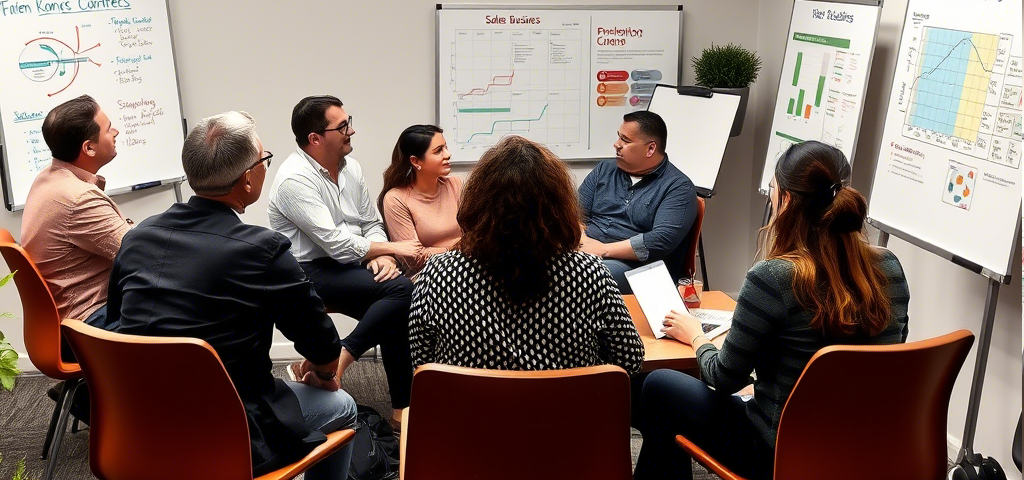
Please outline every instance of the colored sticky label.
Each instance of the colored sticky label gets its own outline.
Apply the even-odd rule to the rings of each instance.
[[[656,84],[654,83],[646,83],[639,82],[633,83],[630,87],[630,91],[634,94],[652,94],[655,88]]]
[[[611,71],[602,70],[597,73],[597,80],[602,82],[609,81],[627,81],[630,77],[628,72],[615,70]]]
[[[626,98],[621,96],[609,97],[601,95],[597,99],[597,105],[601,107],[610,106],[626,106]]]
[[[633,70],[631,73],[632,80],[637,81],[643,80],[654,81],[660,81],[663,77],[661,72],[658,70]]]
[[[629,85],[623,82],[607,83],[602,82],[598,84],[597,89],[597,93],[602,94],[625,94],[629,92]]]
[[[629,100],[630,105],[635,107],[640,106],[645,106],[649,105],[652,97],[651,95],[633,95]]]

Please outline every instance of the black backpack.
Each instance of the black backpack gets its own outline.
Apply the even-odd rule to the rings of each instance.
[[[353,441],[353,453],[348,478],[352,480],[380,480],[397,478],[399,471],[399,443],[388,421],[372,408],[364,405],[357,405],[357,419],[355,428],[356,432]]]

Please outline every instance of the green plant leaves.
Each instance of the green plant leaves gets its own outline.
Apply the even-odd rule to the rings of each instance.
[[[13,277],[17,272],[17,270],[15,270],[7,275],[1,279],[0,280],[0,287],[1,287],[7,284]]]
[[[18,354],[5,339],[1,331],[0,333],[0,386],[9,391],[13,389],[16,377],[20,372],[17,367]]]
[[[756,53],[731,43],[725,46],[713,45],[703,50],[701,56],[692,58],[696,84],[710,88],[741,88],[749,86],[758,76],[762,63]]]

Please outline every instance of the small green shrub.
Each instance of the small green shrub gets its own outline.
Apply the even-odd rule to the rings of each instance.
[[[720,46],[713,45],[703,50],[700,56],[692,58],[696,84],[702,86],[710,88],[740,88],[747,87],[756,80],[762,65],[762,60],[755,53],[740,46],[731,44]]]
[[[0,332],[0,387],[9,391],[13,390],[15,379],[20,372],[17,367],[18,354],[6,340],[2,332]],[[16,272],[15,271],[0,279],[0,288],[11,280]],[[0,313],[0,318],[11,317],[14,315],[8,312]]]

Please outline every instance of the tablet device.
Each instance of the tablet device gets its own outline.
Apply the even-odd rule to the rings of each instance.
[[[626,272],[625,276],[631,287],[639,305],[645,316],[656,338],[663,338],[666,334],[662,332],[664,317],[672,310],[688,313],[701,321],[704,332],[709,339],[714,338],[728,330],[731,325],[732,312],[706,309],[688,309],[683,300],[663,261],[659,261]]]

